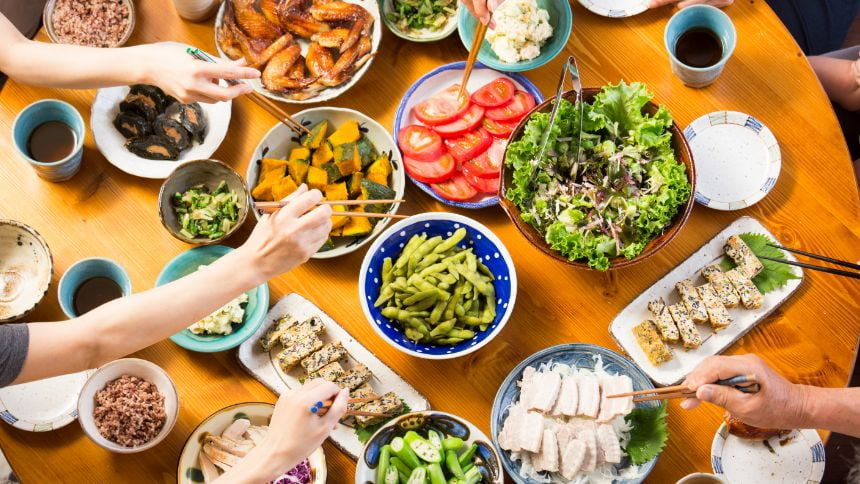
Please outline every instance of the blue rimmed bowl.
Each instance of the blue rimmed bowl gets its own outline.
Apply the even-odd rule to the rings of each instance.
[[[539,56],[531,60],[509,63],[501,61],[492,49],[489,41],[484,41],[478,54],[478,61],[485,65],[498,70],[509,72],[517,72],[535,69],[547,63],[557,56],[566,45],[572,31],[572,10],[568,1],[548,0],[537,0],[538,7],[548,10],[550,23],[553,29],[553,34],[541,48]],[[467,51],[470,49],[478,21],[464,8],[458,11],[458,29],[460,38]]]
[[[428,98],[461,81],[466,62],[462,61],[440,66],[426,74],[412,84],[403,97],[395,113],[393,131],[395,140],[401,128],[413,124],[421,124],[413,114],[413,107]],[[534,97],[536,103],[540,104],[544,98],[539,89],[527,78],[521,74],[500,72],[477,62],[474,67],[467,84],[467,91],[472,92],[499,77],[506,77],[512,81],[518,89],[524,90]],[[445,204],[461,208],[474,209],[485,208],[499,204],[499,198],[497,194],[489,194],[479,195],[475,199],[461,202],[448,200],[436,194],[428,184],[418,181],[406,172],[411,181],[423,191],[435,199]]]
[[[198,352],[217,352],[235,348],[254,334],[263,322],[268,311],[269,299],[269,289],[265,283],[247,292],[248,298],[242,323],[233,323],[233,332],[228,335],[215,335],[195,334],[186,329],[176,333],[170,337],[173,342],[186,349]],[[211,264],[234,249],[219,245],[196,247],[180,254],[170,261],[158,276],[155,285],[162,286],[196,271],[202,266]]]
[[[553,346],[537,352],[526,358],[510,372],[501,385],[494,400],[491,415],[491,438],[506,471],[516,482],[523,484],[538,484],[535,480],[521,478],[520,471],[521,462],[512,460],[509,453],[499,446],[498,437],[505,419],[508,415],[508,410],[520,397],[520,388],[517,383],[521,380],[524,369],[529,366],[536,367],[542,364],[559,363],[581,368],[594,369],[599,356],[602,361],[603,369],[612,374],[626,375],[631,378],[634,390],[654,389],[654,385],[644,372],[632,362],[614,351],[593,344],[572,343]],[[634,484],[643,482],[656,464],[658,456],[640,467],[639,478],[631,480],[614,480],[615,484]],[[637,408],[654,407],[661,405],[659,400],[635,403]],[[629,458],[625,456],[621,463],[615,465],[616,470],[622,470],[630,465]]]
[[[513,261],[501,240],[487,227],[470,218],[452,213],[432,212],[409,217],[391,226],[376,239],[365,256],[360,272],[358,286],[362,309],[368,321],[374,329],[388,344],[409,355],[427,359],[449,359],[472,353],[485,345],[502,331],[513,310],[517,292],[517,279]],[[452,346],[439,346],[413,342],[407,339],[399,326],[382,316],[380,309],[372,306],[380,292],[382,265],[386,256],[396,260],[404,246],[413,235],[426,234],[429,238],[438,235],[446,237],[462,226],[467,229],[467,236],[459,245],[464,248],[471,248],[495,276],[494,287],[496,295],[496,318],[485,331],[478,331],[475,337]]]

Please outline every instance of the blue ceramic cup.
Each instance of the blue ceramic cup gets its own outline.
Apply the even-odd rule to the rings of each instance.
[[[732,54],[736,44],[736,32],[733,24],[728,15],[719,9],[708,5],[697,5],[684,8],[671,17],[664,31],[664,42],[670,58],[672,71],[688,86],[696,88],[704,87],[714,82],[722,72],[728,59]],[[713,65],[706,67],[695,67],[686,65],[677,58],[675,50],[677,42],[683,33],[696,28],[706,28],[715,34],[722,44],[722,57]]]
[[[79,316],[74,309],[74,297],[77,290],[85,281],[95,277],[104,277],[112,280],[121,288],[123,297],[133,294],[130,278],[122,266],[110,259],[97,257],[80,260],[67,269],[60,280],[58,287],[58,300],[62,310],[70,319]]]
[[[66,102],[54,99],[45,99],[31,104],[18,114],[14,121],[12,129],[12,136],[17,153],[34,168],[39,176],[51,182],[61,182],[69,179],[79,171],[81,164],[83,143],[85,136],[85,124],[81,115],[73,106]],[[28,147],[28,142],[31,135],[37,127],[49,121],[61,121],[71,128],[75,136],[75,145],[71,153],[62,160],[48,163],[37,161],[31,157]]]

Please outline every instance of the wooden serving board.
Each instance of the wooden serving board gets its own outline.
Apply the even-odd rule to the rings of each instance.
[[[347,360],[342,363],[345,369],[349,369],[357,362],[366,365],[375,376],[369,382],[380,396],[389,391],[396,393],[413,411],[421,411],[430,409],[427,399],[353,337],[341,326],[314,304],[299,294],[292,293],[283,297],[269,310],[263,323],[253,336],[240,345],[237,352],[238,361],[250,374],[272,391],[279,395],[286,391],[301,386],[300,378],[306,377],[304,370],[299,366],[288,373],[283,372],[276,361],[276,356],[281,349],[281,345],[277,345],[270,351],[264,351],[258,340],[278,319],[287,314],[291,315],[299,321],[303,321],[313,316],[319,316],[325,324],[326,330],[320,337],[325,343],[336,341],[340,341],[349,353]],[[358,439],[352,427],[341,424],[331,433],[330,439],[335,445],[354,459],[358,458],[364,446]]]
[[[801,278],[791,280],[783,287],[765,294],[762,307],[751,311],[740,306],[727,309],[733,320],[731,326],[715,334],[707,323],[697,325],[704,343],[697,349],[686,351],[679,345],[670,345],[674,359],[656,367],[650,362],[638,344],[632,332],[633,327],[645,319],[653,319],[647,307],[649,301],[661,297],[670,305],[680,300],[675,288],[676,282],[690,278],[696,286],[706,282],[700,273],[701,269],[710,264],[719,262],[724,256],[723,246],[729,236],[748,232],[764,234],[778,242],[777,238],[757,219],[745,216],[733,222],[705,245],[637,297],[618,314],[609,326],[610,333],[615,341],[656,384],[666,386],[679,383],[706,357],[721,353],[764,319],[795,292],[804,278],[802,269],[793,267],[794,273]],[[790,253],[784,252],[788,260],[796,260]]]

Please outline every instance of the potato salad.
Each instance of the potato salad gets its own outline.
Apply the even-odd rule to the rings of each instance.
[[[549,14],[547,10],[539,8],[535,0],[505,0],[493,13],[495,28],[488,31],[487,38],[494,52],[503,63],[514,63],[533,59],[539,56],[541,47],[553,34],[552,27],[549,22]]]
[[[195,334],[212,334],[227,335],[233,332],[232,323],[242,323],[245,311],[245,306],[248,301],[248,295],[243,293],[216,311],[193,324],[188,329]]]

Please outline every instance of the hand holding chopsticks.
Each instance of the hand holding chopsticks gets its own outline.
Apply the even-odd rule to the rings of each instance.
[[[633,402],[639,402],[657,400],[664,400],[676,398],[688,398],[695,397],[696,393],[686,385],[676,385],[667,387],[643,390],[626,393],[607,396],[609,398],[634,397]],[[730,386],[744,393],[756,393],[761,389],[760,385],[757,381],[755,375],[751,374],[747,375],[741,375],[726,379],[718,380],[713,384],[725,386]]]
[[[316,205],[349,206],[377,204],[404,203],[405,199],[391,199],[387,200],[334,200],[336,201],[326,200],[321,201]],[[409,216],[383,213],[345,211],[336,211],[332,213],[335,216],[347,216],[373,218],[381,218],[404,219]],[[255,208],[266,213],[271,213],[286,205],[290,202],[289,201],[263,202],[254,202]]]

